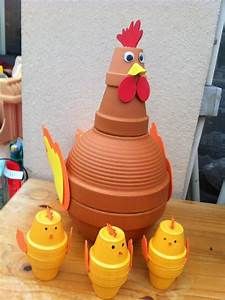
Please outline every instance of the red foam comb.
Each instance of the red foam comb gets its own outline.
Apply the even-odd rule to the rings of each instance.
[[[143,30],[140,30],[141,22],[142,21],[138,20],[134,23],[134,21],[131,22],[129,27],[125,29],[122,29],[122,33],[117,35],[117,38],[121,43],[124,47],[136,47],[143,34]]]

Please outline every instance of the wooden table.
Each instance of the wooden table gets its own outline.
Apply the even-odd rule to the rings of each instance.
[[[33,179],[28,181],[0,212],[0,299],[58,299],[96,299],[85,271],[83,260],[83,250],[84,238],[74,229],[72,244],[72,250],[66,258],[59,274],[56,279],[48,282],[42,282],[34,278],[27,263],[27,259],[17,246],[15,238],[16,231],[18,227],[26,232],[30,226],[35,213],[39,210],[38,204],[49,204],[57,209],[55,190],[52,183]],[[184,272],[177,280],[170,289],[164,292],[154,289],[149,283],[147,269],[141,254],[139,241],[134,248],[134,262],[132,271],[126,284],[120,290],[116,299],[151,299],[168,300],[187,299],[191,300],[200,299],[225,299],[225,208],[220,206],[177,200],[173,200],[169,202],[163,218],[167,218],[173,216],[184,225],[186,234],[190,238],[191,250],[190,258]],[[71,225],[71,221],[67,213],[63,213],[63,219],[67,232]]]

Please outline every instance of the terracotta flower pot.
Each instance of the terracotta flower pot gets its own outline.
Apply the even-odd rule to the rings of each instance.
[[[134,213],[148,211],[167,201],[168,197],[168,191],[170,178],[166,170],[165,161],[160,151],[159,147],[151,138],[148,134],[136,137],[119,137],[105,134],[95,129],[91,129],[80,136],[71,151],[69,157],[67,164],[67,168],[70,180],[70,185],[72,197],[71,202],[76,201],[89,207],[109,212],[120,213]],[[72,206],[69,211],[74,215]]]
[[[21,86],[21,78],[8,78],[6,79],[1,79],[0,82],[0,143],[5,143],[14,139],[18,137],[22,137],[22,119]]]
[[[78,230],[87,238],[93,240],[95,239],[99,230],[103,225],[108,223],[112,224],[116,224],[116,226],[120,226],[125,232],[127,239],[131,238],[136,239],[141,238],[148,228],[152,226],[161,216],[165,208],[166,204],[165,202],[159,206],[153,209],[140,213],[111,213],[91,208],[90,208],[75,201],[71,202],[71,208],[70,212],[73,212],[73,217],[77,226]]]
[[[145,102],[150,94],[150,88],[145,75],[144,63],[141,59],[143,50],[126,44],[125,47],[116,48],[113,55],[112,62],[106,76],[106,89],[99,109],[96,113],[94,127],[85,133],[78,132],[75,144],[69,154],[66,165],[70,184],[71,200],[69,211],[81,232],[88,238],[94,240],[99,228],[109,223],[122,228],[130,238],[138,238],[161,216],[171,192],[171,177],[161,140],[157,134],[148,134],[148,117],[146,113]],[[138,23],[135,28],[131,26],[124,34],[130,30],[129,37],[124,37],[125,44],[130,38],[130,34],[137,34],[137,38],[142,35]]]

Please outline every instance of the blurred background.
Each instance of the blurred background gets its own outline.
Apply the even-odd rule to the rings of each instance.
[[[201,193],[200,196],[201,200],[207,202],[216,203],[222,187],[223,183],[225,179],[225,26],[223,29],[216,66],[213,79],[213,85],[217,86],[222,88],[222,96],[220,102],[218,113],[217,117],[207,117],[206,120],[203,131],[199,147],[199,162],[200,184]]]
[[[1,29],[0,52],[0,64],[3,65],[4,69],[12,69],[14,65],[16,56],[21,55],[21,0],[6,0],[8,1],[0,0],[0,11]]]

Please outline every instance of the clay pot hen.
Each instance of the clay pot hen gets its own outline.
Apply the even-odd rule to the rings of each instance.
[[[141,37],[143,32],[140,28],[140,21],[132,22],[129,27],[116,36],[121,43],[123,47],[115,48],[111,64],[106,75],[106,88],[99,108],[95,116],[94,127],[86,132],[77,131],[76,141],[69,154],[65,166],[57,144],[54,143],[46,129],[44,132],[46,148],[52,169],[57,169],[54,177],[60,201],[69,212],[81,233],[88,239],[95,240],[99,229],[109,223],[122,228],[126,233],[126,237],[137,239],[160,218],[171,195],[172,183],[170,165],[165,155],[163,144],[157,132],[156,125],[153,123],[149,132],[148,127],[149,120],[146,114],[145,101],[150,97],[150,87],[146,77],[146,71],[144,67],[144,57],[143,50],[136,47]],[[60,172],[62,172],[63,184],[60,185]],[[59,161],[62,163],[62,167],[54,167]],[[57,153],[59,157],[58,161],[56,157]]]
[[[154,125],[151,136],[148,132],[148,117],[146,113],[145,103],[151,91],[145,76],[143,49],[135,48],[141,30],[135,23],[133,31],[133,41],[125,42],[124,47],[115,49],[109,70],[106,75],[106,87],[101,104],[95,116],[94,128],[84,133],[79,132],[75,144],[69,154],[67,161],[67,168],[70,186],[71,200],[69,211],[80,231],[85,237],[94,240],[99,229],[108,222],[124,229],[128,237],[138,238],[161,216],[171,192],[171,176],[166,158]],[[144,85],[137,86],[142,78],[146,81]],[[129,94],[126,89],[136,90]],[[143,92],[137,89],[148,89]],[[124,33],[124,40],[127,40]],[[141,97],[142,93],[146,97]],[[125,85],[125,91],[122,90]]]

